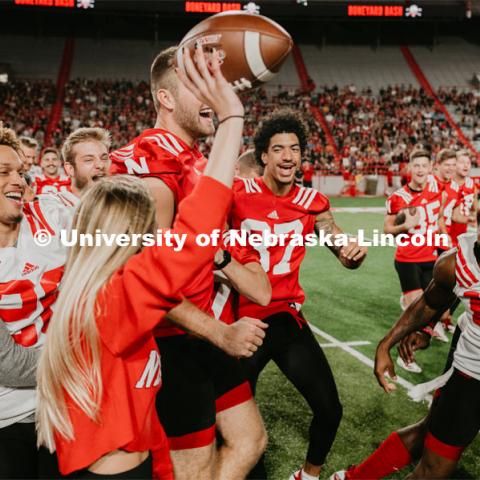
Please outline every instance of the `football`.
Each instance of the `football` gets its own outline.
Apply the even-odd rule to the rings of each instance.
[[[234,11],[228,11],[211,16],[199,23],[188,32],[180,42],[176,60],[179,67],[183,69],[182,47],[189,48],[192,53],[196,43],[201,44],[206,52],[212,51],[213,47],[220,52],[222,64],[222,72],[226,78],[232,85],[236,91],[244,91],[249,90],[269,81],[279,70],[292,48],[293,42],[290,34],[277,23],[266,17],[260,15]]]
[[[396,216],[395,221],[395,225],[401,225],[405,222],[406,218],[405,211],[407,209],[402,209]],[[415,215],[417,210],[416,207],[408,207],[408,208],[410,215]]]

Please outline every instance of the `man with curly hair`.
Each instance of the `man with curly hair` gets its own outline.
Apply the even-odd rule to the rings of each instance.
[[[318,480],[321,468],[334,440],[342,415],[342,410],[333,376],[326,358],[301,311],[306,295],[299,283],[299,269],[305,255],[305,242],[292,241],[291,233],[304,238],[322,232],[322,236],[342,234],[342,230],[335,224],[327,197],[314,189],[295,185],[295,173],[300,167],[307,140],[307,131],[303,122],[292,110],[276,111],[263,121],[254,138],[256,160],[265,168],[261,178],[239,179],[234,186],[234,200],[229,222],[233,228],[246,230],[250,233],[288,235],[286,243],[268,247],[264,245],[258,248],[262,266],[267,273],[272,287],[272,300],[268,306],[255,305],[245,297],[240,297],[238,316],[249,315],[269,324],[263,344],[250,358],[244,359],[243,363],[253,390],[261,372],[270,360],[274,361],[287,378],[300,392],[312,409],[313,419],[310,428],[310,443],[304,466],[291,476],[292,480]],[[333,245],[329,248],[346,268],[353,269],[358,268],[366,256],[366,249],[359,246],[355,238],[349,238],[348,244],[338,247]],[[264,470],[259,466],[249,478],[267,478]]]

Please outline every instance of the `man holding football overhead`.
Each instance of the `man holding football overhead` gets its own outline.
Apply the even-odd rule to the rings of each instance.
[[[169,439],[176,479],[236,479],[245,477],[266,447],[266,435],[262,420],[239,361],[223,352],[238,356],[250,356],[261,343],[266,325],[248,317],[229,326],[211,318],[214,280],[214,264],[202,271],[183,293],[186,300],[170,311],[169,316],[183,330],[166,321],[156,333],[157,342],[162,355],[163,386],[157,398],[157,411]],[[142,176],[156,203],[157,227],[166,229],[171,226],[180,202],[189,195],[204,169],[206,161],[195,143],[199,138],[211,135],[215,132],[212,109],[199,101],[195,86],[173,65],[177,49],[173,47],[160,52],[153,62],[151,69],[151,90],[157,114],[156,124],[124,147],[112,153],[112,173],[127,173]],[[226,112],[216,111],[219,122],[243,122],[244,109],[237,97],[237,104]],[[251,350],[238,352],[233,347],[239,335],[251,338]],[[203,48],[197,48],[193,59],[199,68],[208,69]],[[222,436],[223,442],[217,453],[215,447],[216,428]],[[214,345],[188,335],[192,331],[211,341]],[[186,48],[184,62],[193,62]],[[235,145],[236,138],[230,144]],[[212,337],[212,332],[219,332]]]

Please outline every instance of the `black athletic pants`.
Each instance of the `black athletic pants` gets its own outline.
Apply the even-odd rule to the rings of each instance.
[[[4,428],[0,428],[0,479],[11,479],[58,478],[59,474],[57,468],[56,456],[51,454],[45,448],[37,449],[36,442],[35,422],[29,423],[16,423]]]
[[[242,361],[247,376],[254,392],[259,375],[270,360],[274,361],[289,381],[293,384],[306,400],[313,412],[313,417],[309,431],[310,442],[306,461],[316,465],[322,465],[333,443],[342,415],[342,409],[333,375],[325,355],[307,324],[298,322],[291,314],[284,312],[267,317],[261,321],[269,324],[263,344],[253,356]],[[251,474],[249,478],[267,478],[260,476]]]

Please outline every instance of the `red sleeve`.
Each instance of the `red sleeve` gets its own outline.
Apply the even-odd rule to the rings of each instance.
[[[396,215],[399,211],[407,206],[404,201],[403,198],[398,195],[394,194],[387,199],[386,204],[387,214],[390,215]]]
[[[110,157],[112,164],[110,170],[110,174],[129,174],[141,177],[156,177],[161,179],[172,191],[178,200],[180,188],[179,184],[182,171],[182,166],[178,159],[177,155],[159,146],[155,141],[147,137],[138,139],[123,147],[111,153]]]
[[[312,191],[316,192],[312,202],[309,201],[308,196],[304,205],[310,214],[318,214],[328,210],[330,210],[330,203],[328,197],[316,190],[312,189]]]
[[[106,306],[98,322],[100,334],[105,344],[113,354],[119,354],[126,350],[152,331],[172,307],[181,300],[181,292],[200,272],[204,268],[212,263],[217,246],[199,247],[196,243],[196,236],[201,233],[209,233],[224,226],[226,214],[232,195],[231,190],[209,177],[202,177],[193,191],[181,204],[172,231],[179,234],[186,234],[186,241],[183,249],[179,253],[168,247],[144,247],[140,253],[130,258],[122,269],[115,273],[99,297],[99,304]]]
[[[244,247],[237,244],[237,245],[233,246],[229,245],[224,247],[225,249],[229,251],[233,258],[241,264],[245,265],[253,262],[260,263],[260,257],[259,252],[249,245]]]

